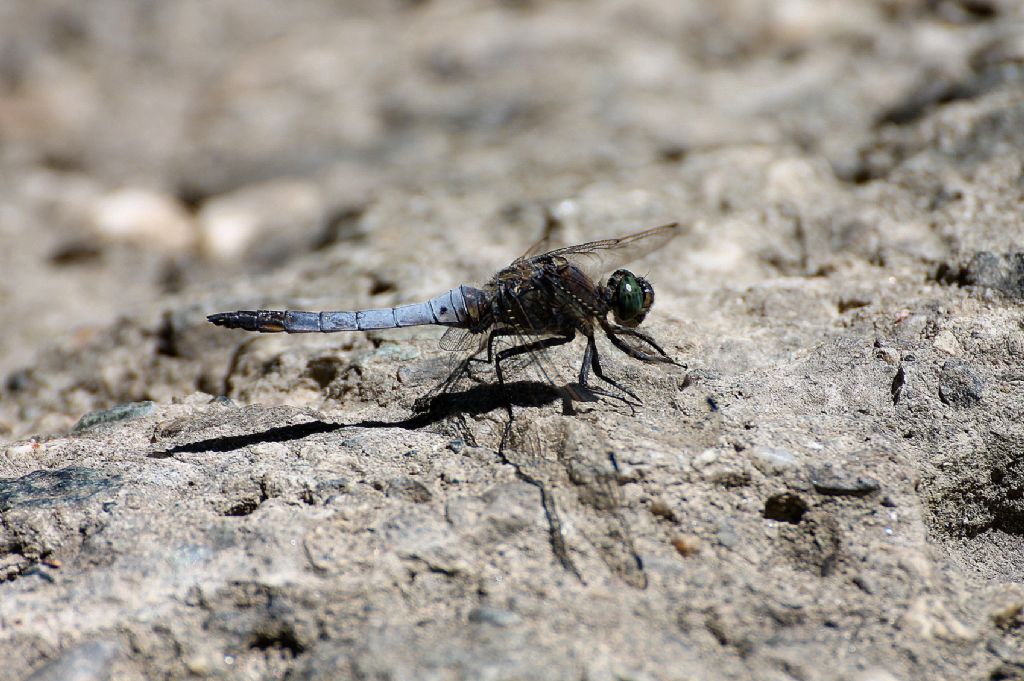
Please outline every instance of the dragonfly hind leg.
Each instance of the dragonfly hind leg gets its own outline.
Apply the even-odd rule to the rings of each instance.
[[[561,336],[557,336],[527,343],[502,350],[494,355],[495,372],[500,388],[505,399],[505,406],[508,417],[508,422],[504,430],[499,451],[503,450],[512,426],[514,418],[511,399],[509,397],[501,365],[502,361],[518,355],[539,351],[571,342],[575,336],[575,330]],[[511,335],[511,333],[497,330],[492,333],[488,343],[488,354],[491,355],[492,345],[495,338],[502,335]]]
[[[473,362],[479,363],[494,364],[494,356],[495,358],[494,345],[497,338],[516,335],[515,330],[502,328],[490,331],[486,345],[486,357],[479,357],[480,353],[483,351],[484,347],[479,348],[476,352],[465,360],[466,364]]]
[[[484,348],[480,348],[469,357],[467,358],[467,362],[472,362],[485,363],[489,365],[494,363],[494,343],[497,338],[516,334],[512,329],[496,329],[490,332],[486,345],[486,357],[479,357]]]

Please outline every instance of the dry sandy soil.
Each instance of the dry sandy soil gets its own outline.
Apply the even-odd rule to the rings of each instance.
[[[713,2],[190,0],[150,2],[39,0],[0,4],[0,390],[0,659],[8,679],[551,679],[883,681],[1024,679],[1024,8],[1013,0],[724,0]],[[658,301],[643,327],[686,367],[641,364],[601,344],[606,370],[643,398],[635,411],[612,399],[564,405],[526,366],[510,392],[516,413],[508,448],[497,451],[505,419],[501,393],[485,375],[441,412],[418,418],[412,408],[449,366],[435,328],[317,336],[253,335],[208,325],[206,313],[252,307],[351,309],[420,301],[460,283],[481,283],[546,233],[563,244],[615,236],[678,219],[686,233],[633,267],[653,281]],[[572,382],[583,350],[579,341],[549,359],[555,383]]]

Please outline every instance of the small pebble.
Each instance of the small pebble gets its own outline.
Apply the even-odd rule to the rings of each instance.
[[[205,676],[210,674],[213,666],[209,657],[202,654],[196,654],[184,659],[185,668],[192,674],[198,676]]]
[[[201,248],[205,255],[214,259],[231,260],[255,251],[268,256],[285,251],[302,243],[312,243],[322,231],[322,221],[325,209],[323,198],[314,183],[288,180],[280,180],[243,187],[233,192],[213,197],[201,206],[198,217]]]
[[[39,443],[32,441],[12,445],[5,449],[6,456],[15,458],[30,455],[40,447]]]
[[[833,496],[865,496],[879,490],[881,485],[877,480],[868,476],[851,476],[829,465],[812,469],[810,475],[812,484],[818,493]]]
[[[1018,299],[1024,298],[1024,279],[1020,275],[1024,270],[1024,253],[1015,253],[999,254],[987,251],[978,251],[962,270],[961,275],[966,284],[997,290],[1005,294]]]
[[[690,557],[699,553],[701,548],[701,542],[700,538],[694,535],[678,535],[672,539],[672,545],[681,556],[686,557]]]
[[[984,387],[984,383],[968,364],[959,360],[947,360],[942,367],[939,386],[939,396],[943,403],[952,406],[964,408],[976,405],[982,398]]]
[[[943,330],[937,334],[933,342],[933,347],[943,353],[953,356],[959,355],[961,350],[960,345],[953,333],[948,330]]]
[[[649,509],[654,516],[671,521],[676,521],[676,515],[668,503],[661,499],[656,499],[651,502]]]
[[[799,463],[793,453],[784,449],[761,446],[757,446],[751,452],[751,461],[756,469],[767,475],[781,473],[798,468]]]
[[[171,196],[145,189],[136,187],[117,190],[98,198],[92,208],[91,219],[93,227],[100,236],[112,241],[128,241],[170,252],[179,252],[192,248],[196,239],[196,230],[185,208]]]
[[[706,449],[693,459],[693,465],[697,468],[703,468],[717,461],[720,455],[717,449]]]

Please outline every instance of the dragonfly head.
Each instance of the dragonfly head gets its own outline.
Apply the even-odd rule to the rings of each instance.
[[[638,277],[628,270],[620,269],[612,274],[607,283],[607,289],[610,295],[610,304],[616,323],[631,328],[638,326],[644,319],[654,301],[653,287],[645,278]]]

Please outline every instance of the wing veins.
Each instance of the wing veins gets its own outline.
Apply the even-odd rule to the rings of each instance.
[[[599,240],[552,250],[542,254],[517,259],[514,264],[532,260],[561,257],[573,262],[589,275],[594,276],[645,256],[663,246],[681,232],[678,221],[618,238]]]

